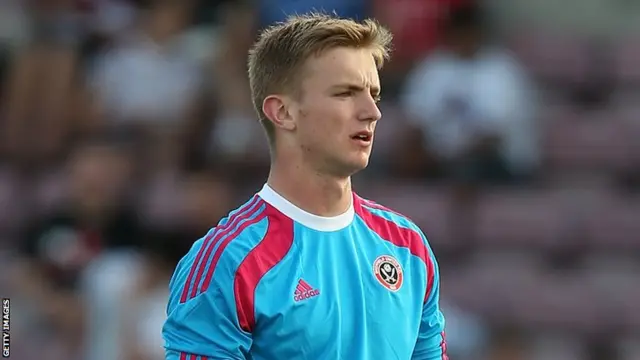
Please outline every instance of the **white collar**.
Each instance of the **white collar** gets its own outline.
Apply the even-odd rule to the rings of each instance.
[[[355,214],[353,201],[347,211],[342,214],[332,217],[325,217],[312,214],[298,207],[273,190],[269,185],[265,184],[262,189],[258,194],[261,198],[286,216],[306,227],[319,231],[327,232],[340,230],[348,226],[353,220]]]

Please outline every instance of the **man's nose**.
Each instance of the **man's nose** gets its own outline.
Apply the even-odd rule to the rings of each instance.
[[[360,107],[359,112],[360,114],[359,119],[363,121],[378,121],[381,117],[381,113],[377,103],[375,99],[370,95],[366,95],[368,96],[364,96],[360,103]]]

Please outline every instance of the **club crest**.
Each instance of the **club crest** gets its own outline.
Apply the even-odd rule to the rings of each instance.
[[[399,263],[395,258],[388,255],[383,255],[376,259],[373,264],[373,271],[375,276],[379,283],[389,290],[395,292],[401,288],[403,281],[403,273],[402,268]]]

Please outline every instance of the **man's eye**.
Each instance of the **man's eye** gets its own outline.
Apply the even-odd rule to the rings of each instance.
[[[347,91],[339,93],[335,96],[342,97],[349,97],[353,95],[353,92],[351,91]]]

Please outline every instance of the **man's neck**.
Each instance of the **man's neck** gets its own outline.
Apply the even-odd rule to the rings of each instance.
[[[284,166],[276,162],[273,165],[267,183],[271,188],[296,206],[312,214],[320,216],[329,217],[340,215],[346,212],[349,208],[353,200],[352,196],[351,180],[349,177],[341,179],[321,174],[316,171],[305,169],[304,167]]]

